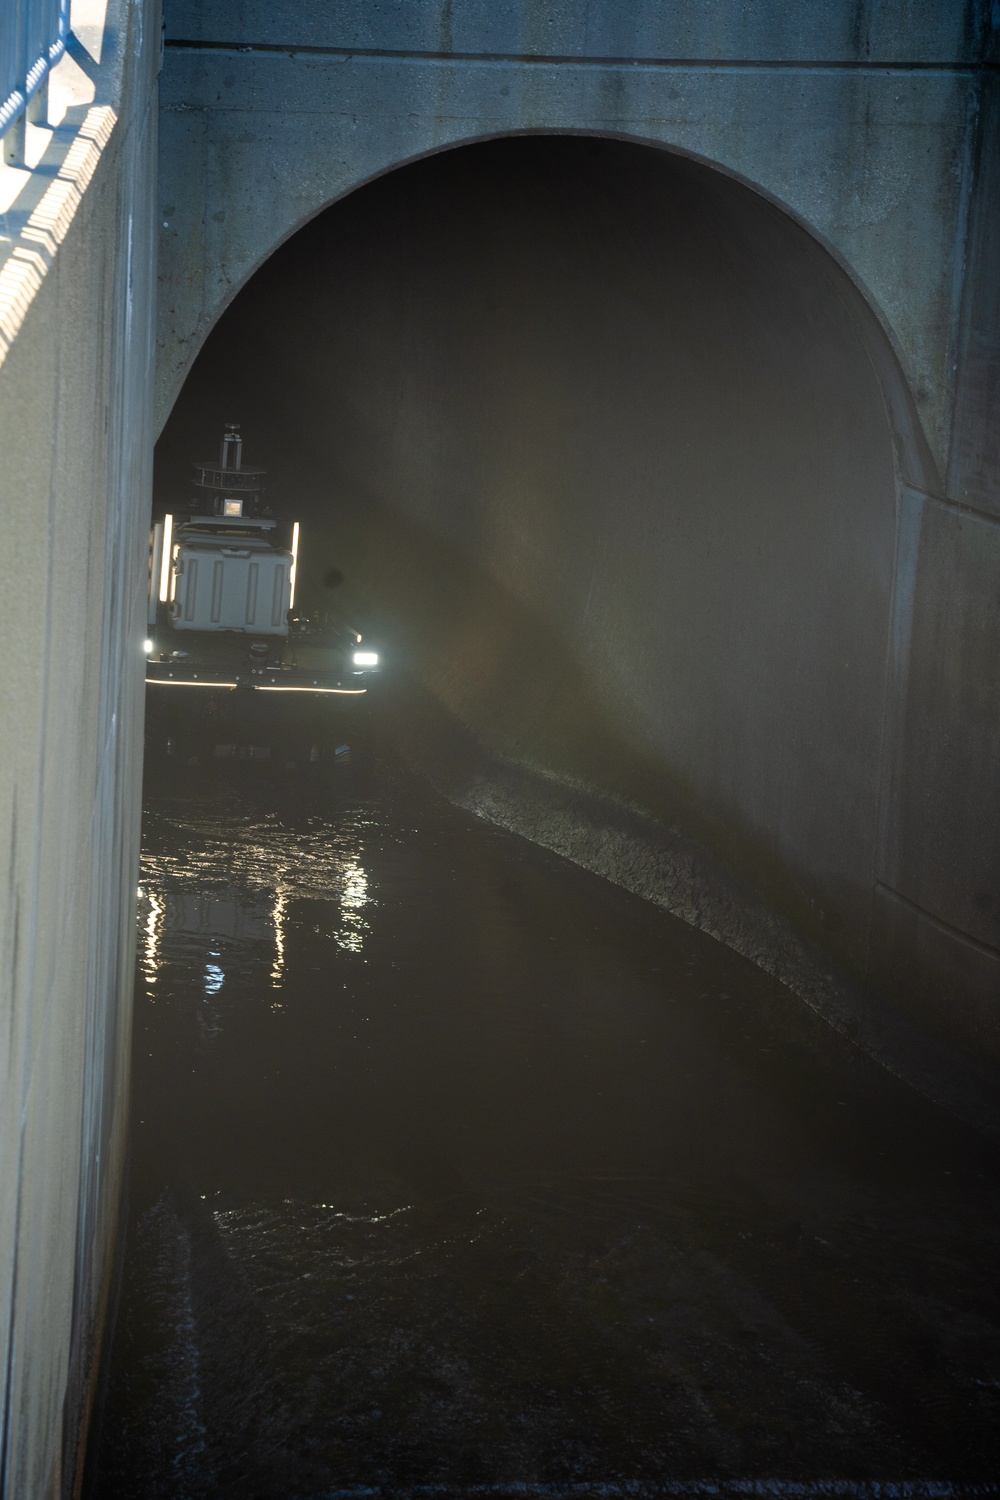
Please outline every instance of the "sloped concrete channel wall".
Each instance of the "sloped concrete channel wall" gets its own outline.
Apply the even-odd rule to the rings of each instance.
[[[422,640],[424,676],[442,702],[493,746],[546,773],[588,785],[698,834],[867,987],[974,1059],[1000,1055],[998,579],[1000,498],[991,404],[998,384],[996,38],[981,5],[635,7],[426,5],[342,8],[169,0],[163,96],[160,411],[164,416],[206,333],[242,284],[283,239],[358,185],[424,154],[516,132],[581,132],[668,147],[656,169],[619,163],[601,182],[604,234],[553,187],[537,218],[559,246],[528,310],[508,307],[523,246],[473,190],[468,216],[442,210],[450,230],[434,237],[406,192],[367,242],[367,271],[331,230],[329,275],[312,281],[308,314],[330,348],[297,324],[316,371],[311,411],[319,424],[341,410],[331,506],[364,496],[374,536],[397,538],[373,559],[387,592],[409,599],[398,628]],[[291,333],[277,313],[260,345],[279,360]],[[572,692],[543,664],[552,649]]]
[[[157,6],[142,0],[110,0],[104,25],[81,29],[89,54],[75,36],[53,92],[69,90],[73,101],[0,225],[0,478],[3,514],[0,554],[0,638],[3,642],[3,712],[0,727],[0,838],[6,857],[0,945],[0,1492],[16,1500],[68,1495],[76,1477],[117,1221],[122,1159],[140,803],[143,627],[151,446],[150,401],[154,274],[155,84],[160,42]]]

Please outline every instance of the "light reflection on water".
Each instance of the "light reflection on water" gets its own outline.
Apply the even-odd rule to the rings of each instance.
[[[165,903],[155,891],[149,891],[139,886],[140,940],[142,959],[142,970],[148,992],[156,982],[159,963],[159,945],[163,922]]]
[[[334,934],[338,946],[346,951],[361,953],[368,924],[362,913],[369,900],[367,875],[359,861],[352,861],[344,865],[342,872],[343,885],[341,899],[342,921],[340,931]]]
[[[285,932],[284,925],[287,894],[284,886],[278,885],[275,891],[272,918],[274,929],[274,956],[270,972],[272,987],[280,989],[283,980],[285,949]]]
[[[268,972],[273,990],[284,987],[288,931],[302,922],[295,903],[321,903],[324,912],[317,923],[314,904],[310,913],[311,926],[347,953],[361,954],[371,931],[370,914],[376,902],[371,875],[364,865],[365,836],[371,820],[360,810],[336,824],[310,817],[308,828],[291,830],[272,815],[235,814],[224,819],[198,819],[196,840],[183,839],[192,827],[178,828],[183,840],[143,852],[138,911],[142,977],[149,1000],[166,967],[200,967],[204,994],[214,996],[222,990],[227,974]],[[275,998],[272,1008],[281,1009],[284,1001]]]

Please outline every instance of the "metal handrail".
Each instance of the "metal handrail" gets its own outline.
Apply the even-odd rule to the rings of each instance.
[[[4,135],[26,110],[29,102],[45,82],[49,72],[65,53],[69,24],[69,0],[0,0],[0,136]]]

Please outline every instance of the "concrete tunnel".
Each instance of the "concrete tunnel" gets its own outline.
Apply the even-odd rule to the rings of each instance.
[[[402,166],[331,206],[274,251],[223,315],[189,378],[158,447],[158,502],[168,507],[182,500],[193,432],[210,443],[218,421],[238,414],[250,448],[269,466],[275,506],[301,516],[312,538],[303,565],[303,596],[366,619],[434,698],[491,749],[536,770],[612,797],[692,838],[852,977],[891,994],[901,986],[874,919],[888,807],[893,801],[891,662],[899,496],[906,475],[934,490],[933,471],[889,337],[856,284],[815,237],[757,191],[697,160],[636,143],[583,136],[532,135],[474,143]],[[921,1018],[960,1041],[974,1023],[958,1009]],[[345,576],[335,601],[323,585],[332,568]]]
[[[0,1134],[0,1492],[49,1496],[77,1487],[114,1292],[127,1162],[150,483],[156,424],[177,404],[157,450],[157,505],[185,503],[192,460],[212,450],[222,420],[242,419],[249,455],[268,466],[274,503],[306,524],[306,594],[360,618],[427,693],[391,693],[394,738],[461,803],[682,915],[754,959],[910,1082],[995,1136],[1000,934],[996,423],[998,245],[996,29],[981,7],[721,7],[536,6],[185,4],[124,0],[72,3],[68,50],[4,136],[4,243],[0,247],[0,413],[8,510],[3,625],[7,662],[2,768],[7,875],[1,1008],[6,1044]]]

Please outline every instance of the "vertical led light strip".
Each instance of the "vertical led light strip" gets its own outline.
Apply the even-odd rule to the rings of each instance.
[[[292,543],[291,547],[292,561],[289,576],[290,591],[289,604],[290,610],[294,605],[295,589],[296,585],[297,557],[300,527],[300,523],[296,522],[293,525]]]
[[[173,519],[171,514],[164,515],[159,595],[160,602],[167,602],[170,571],[172,534]]]

